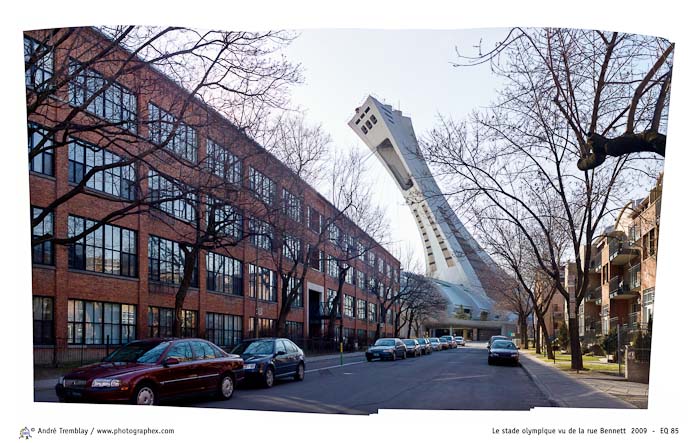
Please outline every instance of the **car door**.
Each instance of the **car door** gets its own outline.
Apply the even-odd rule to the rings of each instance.
[[[407,349],[405,344],[400,340],[396,340],[395,343],[395,351],[397,356],[401,355],[404,359],[406,356]]]
[[[286,374],[290,372],[290,366],[289,355],[284,344],[282,340],[277,339],[274,343],[274,355],[273,359],[276,370],[276,375],[281,375]]]
[[[199,340],[192,340],[191,344],[193,351],[197,377],[195,389],[199,391],[209,391],[218,389],[219,376],[221,372],[220,367],[220,359],[217,358],[214,349],[206,342]]]
[[[298,347],[294,343],[289,340],[284,340],[285,346],[289,355],[290,361],[290,371],[296,372],[296,368],[301,360],[301,353]]]
[[[162,376],[160,377],[161,395],[167,397],[178,396],[191,393],[196,390],[196,381],[197,373],[192,350],[188,339],[172,343],[162,361],[172,358],[178,359],[178,363],[167,366],[162,369]]]

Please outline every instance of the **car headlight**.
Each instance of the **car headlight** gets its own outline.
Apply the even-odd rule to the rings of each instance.
[[[243,368],[245,369],[243,370],[254,370],[256,366],[256,364],[254,363],[250,363],[248,364],[244,364]]]
[[[121,385],[121,381],[119,379],[103,378],[101,379],[99,378],[92,381],[91,387],[96,388],[118,387]]]

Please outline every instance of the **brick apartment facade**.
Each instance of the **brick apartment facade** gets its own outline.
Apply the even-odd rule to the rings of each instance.
[[[110,50],[109,57],[93,59],[82,84],[80,74],[68,83],[61,83],[62,75],[99,53],[110,41],[96,29],[82,28],[63,40],[60,31],[50,38],[48,31],[25,32],[25,61],[31,60],[27,75],[27,101],[46,90],[37,85],[53,82],[58,85],[36,110],[28,114],[30,153],[40,138],[46,148],[30,159],[29,186],[33,217],[70,190],[90,168],[127,158],[148,148],[142,141],[154,136],[155,114],[165,115],[182,102],[181,127],[170,150],[156,152],[145,160],[103,171],[91,179],[86,188],[55,208],[33,230],[33,235],[65,238],[91,228],[93,222],[129,205],[139,195],[150,195],[193,176],[202,181],[200,165],[217,159],[227,166],[218,171],[222,184],[213,197],[235,208],[241,219],[234,234],[245,237],[238,243],[198,254],[195,278],[184,302],[183,335],[202,336],[228,349],[245,338],[272,333],[283,299],[273,243],[265,244],[261,236],[242,236],[265,222],[252,216],[257,205],[245,190],[255,188],[257,199],[268,199],[270,207],[283,207],[285,216],[298,225],[294,232],[303,248],[324,231],[320,226],[334,219],[330,237],[320,244],[317,264],[310,267],[303,283],[302,297],[286,317],[286,334],[297,341],[322,336],[328,324],[327,300],[338,287],[337,266],[331,257],[340,257],[339,242],[347,242],[365,251],[347,260],[353,269],[345,280],[336,330],[350,342],[372,340],[381,317],[380,290],[398,291],[400,262],[339,212],[332,204],[218,113],[200,101],[186,102],[187,92],[159,72],[147,66],[120,73],[120,69],[133,66],[125,49]],[[33,245],[32,284],[35,364],[56,363],[62,351],[103,352],[104,345],[114,346],[135,339],[172,334],[173,304],[181,268],[178,240],[192,237],[192,210],[185,199],[176,198],[155,208],[142,209],[102,226],[74,244],[58,244],[48,241]],[[109,131],[78,129],[114,120],[115,112],[121,122]],[[381,333],[393,335],[391,312]],[[194,205],[205,208],[205,196],[196,196]],[[56,123],[68,121],[73,126],[57,128]],[[78,104],[91,112],[74,112]],[[100,99],[99,107],[84,103]],[[211,164],[212,172],[222,164]],[[94,86],[95,79],[106,87]],[[275,231],[275,237],[288,234]]]

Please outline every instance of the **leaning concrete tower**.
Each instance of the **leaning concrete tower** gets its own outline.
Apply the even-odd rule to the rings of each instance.
[[[376,155],[394,179],[409,206],[422,237],[427,273],[432,278],[463,288],[471,297],[491,306],[493,301],[501,298],[494,289],[502,279],[502,274],[498,266],[473,238],[449,205],[432,175],[420,150],[410,119],[370,95],[361,107],[357,108],[349,126]]]

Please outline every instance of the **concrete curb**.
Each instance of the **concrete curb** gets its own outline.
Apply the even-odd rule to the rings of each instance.
[[[532,380],[536,387],[540,390],[552,407],[563,407],[568,406],[555,399],[552,393],[546,385],[540,381],[538,377],[533,374],[528,368],[527,365],[524,365],[520,362],[519,365],[530,379]]]

